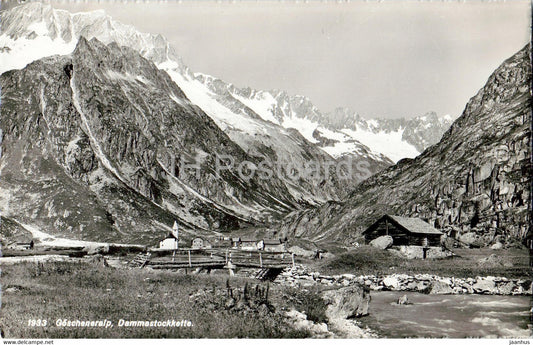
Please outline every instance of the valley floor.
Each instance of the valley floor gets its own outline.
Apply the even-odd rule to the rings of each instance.
[[[523,279],[531,279],[531,256],[528,250],[524,248],[514,248],[495,250],[489,248],[473,249],[454,249],[454,256],[440,259],[408,259],[387,250],[383,250],[364,245],[357,248],[339,253],[332,258],[319,261],[311,261],[307,263],[311,270],[315,270],[325,274],[341,274],[348,273],[358,275],[371,275],[382,276],[392,274],[405,274],[409,275],[426,274],[459,278],[474,278],[478,276],[493,276]]]
[[[350,285],[365,275],[373,294],[380,293],[379,288],[394,290],[383,278],[392,276],[401,283],[395,293],[410,293],[403,290],[402,276],[432,275],[467,280],[474,277],[496,276],[518,281],[524,286],[531,283],[528,250],[518,249],[492,250],[457,250],[455,258],[427,260],[407,260],[386,251],[364,246],[322,260],[300,259],[296,267],[283,273],[274,283],[266,284],[239,274],[230,278],[225,270],[208,274],[189,274],[179,271],[144,269],[127,269],[126,264],[131,256],[111,256],[91,255],[81,258],[61,256],[61,260],[50,255],[11,257],[2,257],[2,311],[0,326],[6,338],[241,338],[295,338],[376,337],[375,333],[361,326],[375,326],[364,318],[360,320],[342,320],[342,327],[326,317],[327,306],[321,296],[324,290]],[[173,320],[184,325],[179,327],[130,327],[120,326],[120,320],[162,321]],[[114,325],[108,328],[95,326],[69,327],[56,323],[64,321],[109,321]],[[463,299],[489,298],[498,301],[507,298],[530,298],[526,296],[489,296],[469,295],[462,289]],[[394,329],[379,331],[378,336],[395,336]],[[521,323],[529,307],[524,305],[525,310],[516,311]],[[382,309],[388,310],[388,302],[394,303],[395,296],[384,302]],[[34,325],[40,320],[46,320],[47,326]],[[436,305],[446,297],[434,296]],[[376,317],[370,303],[370,320]],[[473,319],[486,320],[474,313]]]

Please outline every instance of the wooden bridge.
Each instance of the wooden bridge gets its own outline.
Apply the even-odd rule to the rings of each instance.
[[[130,263],[130,267],[150,267],[154,269],[195,269],[198,271],[202,269],[210,270],[213,269],[227,269],[232,276],[237,268],[257,268],[261,269],[256,277],[260,279],[271,279],[279,274],[282,270],[295,264],[295,254],[287,252],[248,251],[235,249],[227,249],[181,249],[175,250],[153,249],[146,254],[138,254]]]

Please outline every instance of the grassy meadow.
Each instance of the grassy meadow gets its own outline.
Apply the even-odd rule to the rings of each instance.
[[[367,245],[338,254],[333,258],[315,262],[313,268],[325,274],[335,274],[350,273],[358,275],[383,275],[395,273],[402,274],[431,274],[443,276],[451,276],[459,278],[464,278],[480,276],[501,276],[509,278],[525,278],[530,279],[531,275],[530,256],[528,250],[515,248],[509,249],[493,250],[489,248],[475,249],[454,249],[455,256],[441,259],[407,259],[387,251],[375,248]],[[490,260],[486,260],[490,255],[494,255]]]
[[[167,271],[131,269],[117,269],[84,262],[57,262],[44,264],[24,263],[2,267],[2,307],[1,326],[6,338],[213,338],[289,338],[310,337],[309,332],[294,329],[288,322],[283,311],[306,300],[297,297],[297,291],[269,285],[268,304],[273,306],[272,310],[245,308],[241,310],[226,308],[228,284],[235,293],[244,286],[251,286],[259,282],[225,275],[188,275]],[[131,320],[191,320],[193,327],[170,328],[118,327],[118,319]],[[82,320],[111,320],[115,325],[111,328],[92,328],[56,327],[57,319]],[[47,319],[48,327],[30,327],[27,322],[31,319]],[[260,289],[267,292],[266,283],[261,283]],[[286,298],[294,292],[296,298]],[[321,311],[314,311],[319,319]]]

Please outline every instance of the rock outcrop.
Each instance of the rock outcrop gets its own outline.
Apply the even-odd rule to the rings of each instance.
[[[431,282],[427,291],[430,294],[453,294],[454,292],[453,288],[450,286],[452,285],[447,282],[442,280],[436,280]]]
[[[368,289],[361,285],[352,285],[347,287],[343,287],[338,289],[324,291],[322,295],[327,304],[326,315],[328,319],[337,318],[342,318],[346,319],[351,318],[356,318],[368,315],[368,309],[370,301],[370,294]]]
[[[472,285],[472,287],[476,293],[491,294],[497,293],[498,289],[497,289],[495,281],[491,279],[485,279],[481,278],[483,279],[478,279],[475,284]]]
[[[399,288],[400,284],[399,280],[396,277],[392,276],[386,276],[388,277],[384,277],[382,281],[382,285],[387,289],[390,290],[394,290]]]
[[[290,320],[291,324],[297,329],[306,330],[310,332],[313,336],[313,338],[323,339],[328,338],[334,338],[335,334],[328,330],[328,325],[325,323],[316,323],[307,319],[307,316],[303,313],[293,309],[285,313],[286,317]]]
[[[388,236],[381,236],[375,239],[370,242],[370,245],[377,248],[382,249],[384,250],[389,248],[392,247],[393,243],[393,239],[392,237],[387,235]]]

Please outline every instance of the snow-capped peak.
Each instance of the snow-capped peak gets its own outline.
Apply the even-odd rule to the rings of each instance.
[[[276,90],[265,91],[248,88],[238,88],[215,77],[201,73],[193,73],[183,64],[166,39],[159,35],[138,32],[134,27],[116,22],[102,10],[72,14],[66,11],[54,9],[49,5],[36,2],[19,6],[3,13],[2,24],[0,28],[0,73],[25,67],[28,63],[47,56],[71,54],[80,37],[95,38],[106,44],[113,42],[133,49],[156,64],[161,69],[167,71],[172,78],[185,92],[188,98],[212,117],[221,128],[240,128],[245,132],[252,129],[251,133],[257,133],[266,122],[288,129],[295,129],[310,143],[318,145],[325,152],[336,157],[348,154],[365,155],[383,160],[385,156],[394,161],[407,157],[414,157],[430,145],[438,141],[451,122],[450,115],[438,119],[434,112],[410,120],[400,119],[365,119],[355,112],[348,109],[339,108],[330,113],[323,113],[305,96],[288,94],[284,91]],[[256,123],[259,118],[264,124]]]
[[[116,22],[102,10],[89,12],[71,13],[67,11],[54,9],[49,5],[37,2],[18,6],[3,13],[2,22],[0,29],[0,73],[13,69],[19,69],[25,67],[28,63],[47,56],[56,55],[65,55],[71,53],[75,47],[79,37],[83,36],[88,39],[95,38],[106,44],[114,42],[122,46],[128,46],[139,52],[145,57],[156,63],[162,63],[169,60],[180,66],[181,62],[170,46],[169,42],[160,35],[151,34],[138,32],[134,27]]]

